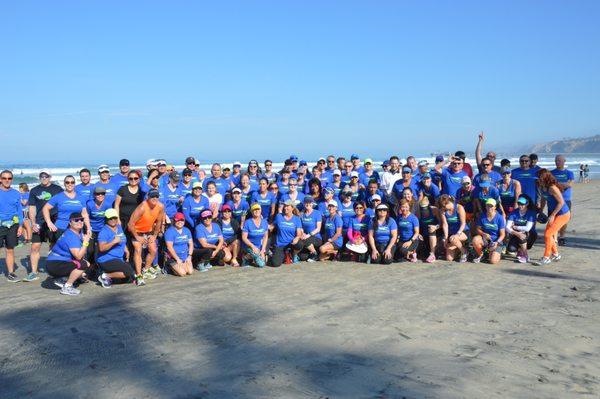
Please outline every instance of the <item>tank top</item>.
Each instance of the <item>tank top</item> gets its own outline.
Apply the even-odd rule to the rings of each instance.
[[[555,199],[553,195],[546,190],[541,189],[541,191],[544,198],[546,199],[547,203],[548,210],[548,214],[550,214],[555,210],[558,205],[558,201]],[[562,208],[558,211],[557,216],[562,215],[569,212],[569,210],[568,206],[565,201],[563,204]],[[562,192],[560,195],[562,196]]]
[[[461,223],[460,220],[460,216],[459,218],[457,207],[455,207],[453,213],[451,214],[447,211],[444,212],[445,217],[448,225],[448,233],[449,235],[453,235],[457,233],[460,228]],[[469,230],[469,228],[468,224],[465,224],[465,227],[463,231],[465,232]]]
[[[160,206],[156,206],[152,209],[146,205],[142,214],[135,224],[135,229],[137,233],[147,233],[151,232],[155,223],[156,222],[161,210]]]
[[[515,198],[515,193],[514,182],[511,178],[509,185],[505,190],[503,181],[498,182],[498,189],[500,196],[501,202],[504,209],[512,208],[514,206]]]

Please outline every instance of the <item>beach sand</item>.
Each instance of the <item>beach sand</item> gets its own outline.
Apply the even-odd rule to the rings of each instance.
[[[316,263],[261,269],[216,268],[189,278],[160,277],[142,288],[131,285],[103,289],[92,284],[83,285],[80,297],[64,297],[47,281],[11,284],[0,278],[0,398],[158,398],[300,397],[319,398],[598,398],[600,394],[600,225],[598,198],[600,184],[576,185],[574,196],[574,219],[569,226],[569,244],[562,248],[563,260],[543,268],[504,261],[498,266],[438,262],[381,266],[350,263]],[[538,258],[542,249],[540,241],[531,253]],[[29,250],[21,247],[17,252],[19,261]],[[24,266],[16,272],[24,277]]]

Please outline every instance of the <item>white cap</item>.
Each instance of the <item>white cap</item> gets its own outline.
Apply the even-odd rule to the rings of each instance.
[[[425,160],[422,160],[418,162],[418,166],[427,166],[428,164],[429,163]]]
[[[323,157],[321,157],[317,160],[320,161],[325,161],[327,160]]]
[[[329,200],[331,201],[328,201],[327,206],[333,206],[338,207],[338,205],[337,201],[333,200]]]
[[[469,176],[464,176],[462,179],[462,183],[468,182],[471,183],[471,180]]]
[[[42,174],[47,174],[48,176],[52,176],[52,175],[49,169],[43,169],[39,172],[38,176]]]
[[[381,204],[377,206],[376,209],[377,210],[384,209],[388,210],[389,209],[387,205],[385,204]]]
[[[341,171],[339,169],[335,169],[332,173],[333,175],[337,175],[341,176]]]
[[[381,196],[378,194],[373,194],[375,195],[371,196],[371,200],[376,200],[376,199],[381,201]]]
[[[241,193],[242,191],[240,188],[236,187],[234,188],[233,188],[231,192],[233,193],[236,192]]]
[[[233,163],[233,167],[238,166],[242,167],[241,166],[241,162],[240,161],[236,161]]]
[[[357,177],[358,179],[359,175],[357,171],[352,171],[350,174],[351,179],[353,177]]]
[[[98,167],[98,173],[107,172],[111,171],[110,170],[108,166],[103,164]]]

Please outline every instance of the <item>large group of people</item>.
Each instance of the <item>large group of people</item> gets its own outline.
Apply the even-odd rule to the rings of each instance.
[[[29,274],[22,281],[33,281],[39,278],[41,243],[49,242],[49,251],[44,267],[64,295],[78,295],[78,283],[93,279],[104,287],[129,282],[142,286],[162,273],[181,277],[225,265],[236,267],[278,267],[285,264],[334,260],[386,264],[394,262],[433,262],[437,260],[499,263],[503,257],[519,262],[546,265],[561,258],[558,247],[565,242],[564,232],[571,216],[571,193],[575,175],[565,167],[565,156],[557,155],[554,170],[539,168],[536,154],[522,155],[516,168],[505,158],[498,165],[493,151],[483,156],[484,135],[480,133],[475,152],[476,165],[469,165],[462,150],[450,156],[437,156],[433,165],[412,156],[402,159],[394,155],[380,165],[352,153],[349,159],[332,155],[319,159],[313,167],[293,154],[286,160],[282,169],[275,172],[271,159],[261,163],[251,159],[244,168],[238,161],[230,168],[215,162],[208,173],[200,169],[196,158],[187,157],[184,170],[177,171],[163,159],[150,159],[145,171],[132,169],[127,158],[119,161],[119,171],[113,175],[107,165],[97,167],[98,183],[91,183],[92,171],[85,169],[64,178],[62,187],[52,182],[51,172],[43,169],[39,174],[40,183],[28,192],[11,188],[13,173],[6,169],[0,173],[0,248],[5,247],[7,281],[16,282],[21,280],[14,271],[14,249],[21,235],[31,242]],[[545,223],[543,258],[531,261],[528,252],[538,237],[538,228]]]

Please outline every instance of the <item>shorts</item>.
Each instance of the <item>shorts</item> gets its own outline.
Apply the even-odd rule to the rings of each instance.
[[[38,243],[49,242],[50,244],[54,244],[62,234],[64,230],[58,230],[55,232],[50,231],[45,224],[41,224],[38,232],[33,232],[31,241],[34,243]]]
[[[501,243],[497,245],[494,251],[495,252],[502,254],[503,251],[505,247],[505,243]],[[483,237],[481,237],[484,244],[484,249],[489,250],[489,241],[487,240]]]
[[[229,246],[234,242],[239,239],[237,238],[239,237],[235,236],[233,237],[232,237],[224,241],[227,245],[228,246]]]
[[[14,249],[18,243],[17,233],[19,225],[14,223],[11,227],[0,226],[0,248],[6,247],[8,249]]]
[[[59,277],[68,277],[73,270],[77,269],[85,271],[89,268],[89,264],[86,260],[76,261],[73,260],[69,261],[52,260],[46,262],[46,270],[49,275],[56,278]]]

